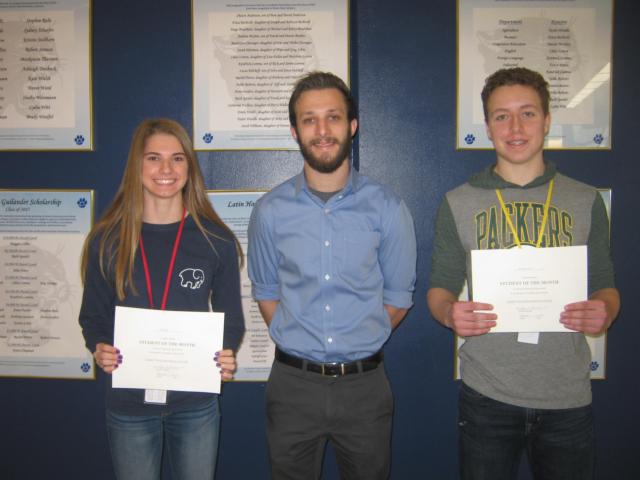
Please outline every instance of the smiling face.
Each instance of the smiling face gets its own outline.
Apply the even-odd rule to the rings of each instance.
[[[145,202],[160,200],[182,201],[182,190],[188,180],[188,164],[186,155],[181,144],[175,136],[169,134],[157,133],[147,137],[142,156],[142,182]]]
[[[334,88],[308,90],[301,94],[295,105],[296,126],[291,128],[291,133],[298,143],[307,165],[317,172],[329,174],[335,172],[349,156],[351,148],[352,138],[357,128],[357,120],[348,120],[347,106],[344,97],[340,91]]]
[[[549,130],[550,120],[550,114],[545,115],[539,94],[531,87],[519,84],[502,86],[494,90],[488,100],[486,129],[489,139],[493,142],[497,156],[497,170],[532,169],[544,168],[543,153],[544,139]]]

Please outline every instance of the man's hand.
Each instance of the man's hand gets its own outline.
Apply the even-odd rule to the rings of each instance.
[[[589,334],[598,334],[607,329],[607,314],[604,301],[600,300],[587,300],[566,305],[560,317],[560,322],[568,329]]]
[[[497,314],[485,312],[493,309],[493,305],[484,303],[467,301],[455,301],[450,307],[447,312],[445,325],[452,329],[457,334],[464,337],[482,335],[488,333],[496,324]]]
[[[395,307],[391,305],[384,304],[384,307],[388,315],[392,330],[396,328],[404,318],[409,310],[404,308]]]
[[[497,315],[486,311],[494,309],[492,305],[480,302],[462,301],[458,301],[456,295],[446,289],[440,288],[430,288],[427,294],[427,302],[433,317],[445,326],[451,329],[457,334],[464,337],[481,335],[489,332],[496,324]]]
[[[596,335],[606,331],[614,321],[619,311],[620,305],[620,299],[618,291],[613,288],[605,288],[594,292],[587,301],[576,302],[566,305],[560,317],[560,322],[569,329],[582,332],[587,334]]]

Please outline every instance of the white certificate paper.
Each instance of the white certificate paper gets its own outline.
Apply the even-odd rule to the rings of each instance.
[[[221,378],[219,369],[213,359],[216,351],[222,350],[224,318],[224,313],[168,311],[123,307],[117,306],[115,316],[114,345],[119,349],[123,357],[123,362],[113,373],[113,388],[153,389],[164,390],[220,393]]]
[[[587,278],[587,246],[573,246],[575,247],[535,248],[528,247],[494,250],[475,250],[471,251],[473,300],[492,304],[498,317],[496,326],[490,332],[569,332],[559,321],[560,314],[566,304],[586,300],[588,295]]]

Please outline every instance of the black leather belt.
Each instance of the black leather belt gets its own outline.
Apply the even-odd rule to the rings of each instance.
[[[317,363],[285,353],[276,347],[275,355],[275,359],[280,362],[293,367],[326,376],[341,376],[350,374],[366,372],[377,368],[382,360],[383,356],[381,351],[369,357],[357,361],[342,363],[338,362],[326,363]]]

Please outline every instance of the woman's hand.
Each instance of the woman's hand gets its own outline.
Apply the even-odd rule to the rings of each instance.
[[[93,355],[98,366],[107,374],[111,374],[118,366],[122,361],[122,356],[119,350],[111,345],[104,343],[97,343],[95,351]]]
[[[233,374],[236,370],[237,366],[235,357],[235,353],[230,349],[225,349],[215,353],[214,360],[217,366],[221,368],[220,372],[223,380],[225,381],[233,379]]]

